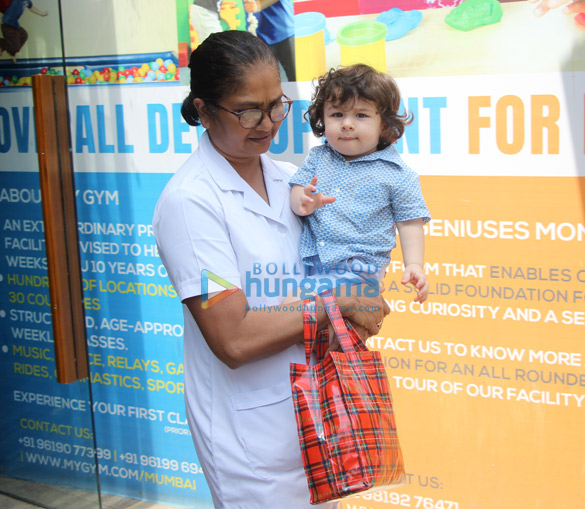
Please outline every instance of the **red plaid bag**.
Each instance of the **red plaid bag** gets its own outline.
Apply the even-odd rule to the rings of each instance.
[[[384,488],[404,484],[405,475],[402,455],[397,435],[389,386],[380,352],[368,350],[357,333],[342,318],[333,294],[329,292],[321,296],[343,351],[325,353],[328,347],[327,329],[317,334],[316,314],[314,300],[303,301],[303,310],[306,364],[291,363],[290,374],[293,398],[303,462],[309,488],[311,505],[362,493],[367,490]],[[318,364],[309,365],[314,341]]]

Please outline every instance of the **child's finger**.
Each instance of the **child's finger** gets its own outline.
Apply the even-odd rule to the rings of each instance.
[[[316,187],[310,184],[306,186],[305,185],[304,192],[305,196],[309,197],[315,194]]]

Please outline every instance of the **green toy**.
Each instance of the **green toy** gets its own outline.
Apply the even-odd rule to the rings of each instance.
[[[464,31],[468,31],[483,25],[496,23],[501,20],[503,13],[502,7],[498,0],[465,0],[452,10],[445,18],[445,22],[452,27],[458,30]]]

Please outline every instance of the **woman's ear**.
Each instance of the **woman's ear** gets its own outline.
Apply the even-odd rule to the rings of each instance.
[[[203,100],[199,98],[196,98],[192,100],[194,106],[197,110],[201,124],[206,130],[209,126],[210,122],[210,117],[205,104]]]

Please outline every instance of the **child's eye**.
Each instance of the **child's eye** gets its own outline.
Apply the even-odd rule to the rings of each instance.
[[[357,116],[359,118],[368,118],[368,115],[365,113],[358,113]]]
[[[332,117],[339,118],[343,117],[343,114],[340,112],[333,112],[331,115]]]

